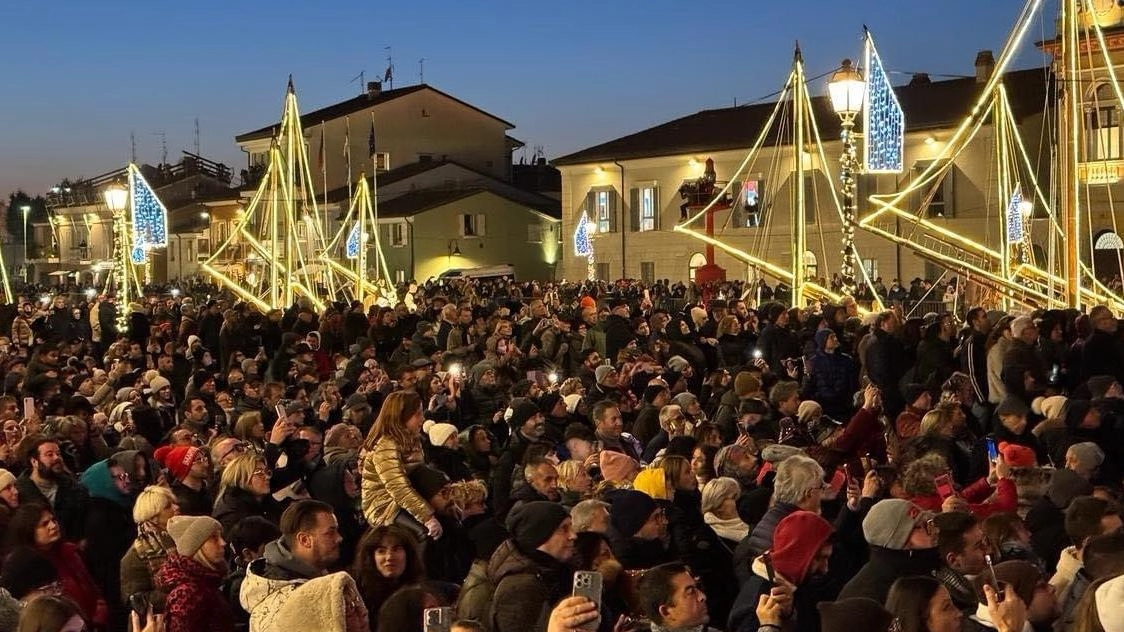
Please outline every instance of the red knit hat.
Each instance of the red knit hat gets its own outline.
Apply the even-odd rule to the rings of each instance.
[[[162,446],[154,452],[155,459],[160,463],[178,480],[183,480],[187,475],[196,459],[202,454],[202,450],[194,446]]]
[[[772,564],[779,574],[797,586],[803,582],[813,558],[826,543],[834,531],[832,525],[819,515],[808,511],[798,510],[781,520],[774,531],[773,546],[771,550]]]
[[[1037,464],[1037,455],[1033,449],[1022,445],[1004,442],[999,442],[999,451],[1008,465],[1012,467],[1035,467]]]

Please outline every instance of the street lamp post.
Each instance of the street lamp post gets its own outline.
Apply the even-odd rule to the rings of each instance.
[[[832,107],[841,120],[841,134],[842,150],[840,174],[843,210],[841,278],[843,282],[843,293],[852,295],[856,288],[856,268],[854,239],[856,218],[856,176],[860,166],[857,156],[854,131],[855,119],[861,110],[865,94],[865,83],[861,74],[853,67],[850,59],[844,59],[840,68],[833,73],[828,85]]]
[[[30,205],[21,205],[21,209],[23,218],[23,239],[24,261],[24,280],[26,283],[29,277],[28,264],[29,257],[28,248],[27,230],[29,214],[31,209]]]
[[[114,265],[117,289],[117,322],[119,331],[126,331],[128,323],[127,319],[129,300],[129,280],[128,267],[131,263],[129,249],[128,229],[125,219],[125,211],[127,207],[129,192],[125,187],[118,183],[113,183],[103,193],[106,205],[112,213],[115,238],[114,251],[115,267]]]

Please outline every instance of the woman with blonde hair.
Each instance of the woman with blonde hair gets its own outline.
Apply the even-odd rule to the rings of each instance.
[[[171,632],[233,632],[234,628],[232,609],[220,589],[228,569],[225,558],[226,544],[223,538],[223,526],[210,516],[175,516],[168,521],[168,530],[175,543],[175,554],[169,555],[157,575],[159,581],[170,588],[166,600],[167,629]]]
[[[740,485],[735,479],[728,477],[718,477],[707,482],[702,491],[701,506],[705,521],[715,532],[732,550],[736,545],[749,534],[749,526],[738,516],[736,503],[741,493]]]
[[[561,493],[561,503],[567,507],[571,507],[583,499],[592,491],[593,481],[582,462],[571,459],[561,463],[557,466],[558,478],[558,486]]]
[[[394,391],[387,396],[363,446],[361,504],[364,515],[372,527],[396,524],[405,528],[420,538],[428,535],[435,538],[441,536],[442,530],[433,508],[410,484],[407,474],[408,470],[424,461],[420,434],[423,422],[422,400],[416,392]]]
[[[167,591],[155,581],[156,574],[169,554],[175,552],[175,544],[167,530],[168,521],[179,513],[177,498],[168,488],[159,486],[148,486],[139,494],[134,504],[132,514],[137,527],[138,534],[133,544],[122,558],[120,570],[121,597],[127,599],[134,594],[141,594],[161,612]]]
[[[265,462],[258,454],[247,452],[238,456],[225,467],[222,472],[219,489],[212,514],[223,526],[224,532],[228,534],[235,524],[243,518],[253,515],[265,517],[276,524],[279,518],[270,495],[270,479],[271,473]]]

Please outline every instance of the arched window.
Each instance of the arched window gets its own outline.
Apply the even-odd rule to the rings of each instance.
[[[701,253],[695,252],[697,253],[692,254],[689,260],[689,281],[694,282],[696,278],[696,273],[697,269],[707,264],[706,257]]]
[[[803,255],[804,274],[805,280],[813,279],[817,277],[818,267],[818,261],[814,251],[806,250]]]
[[[1124,249],[1124,242],[1118,234],[1112,231],[1104,231],[1097,236],[1094,243],[1094,250],[1120,250]]]
[[[1122,151],[1121,114],[1116,94],[1111,85],[1104,82],[1092,92],[1086,105],[1087,117],[1086,121],[1087,135],[1086,160],[1101,160],[1120,159],[1123,155]]]

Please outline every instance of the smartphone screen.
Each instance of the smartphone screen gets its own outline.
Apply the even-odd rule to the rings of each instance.
[[[282,421],[286,419],[287,416],[286,411],[284,406],[278,404],[275,408],[277,416],[278,421]]]
[[[986,441],[987,445],[988,455],[989,461],[996,461],[999,456],[997,445],[995,439],[991,438],[987,438]]]
[[[29,419],[34,417],[35,411],[35,401],[33,397],[25,397],[23,403],[23,415],[24,419]]]

